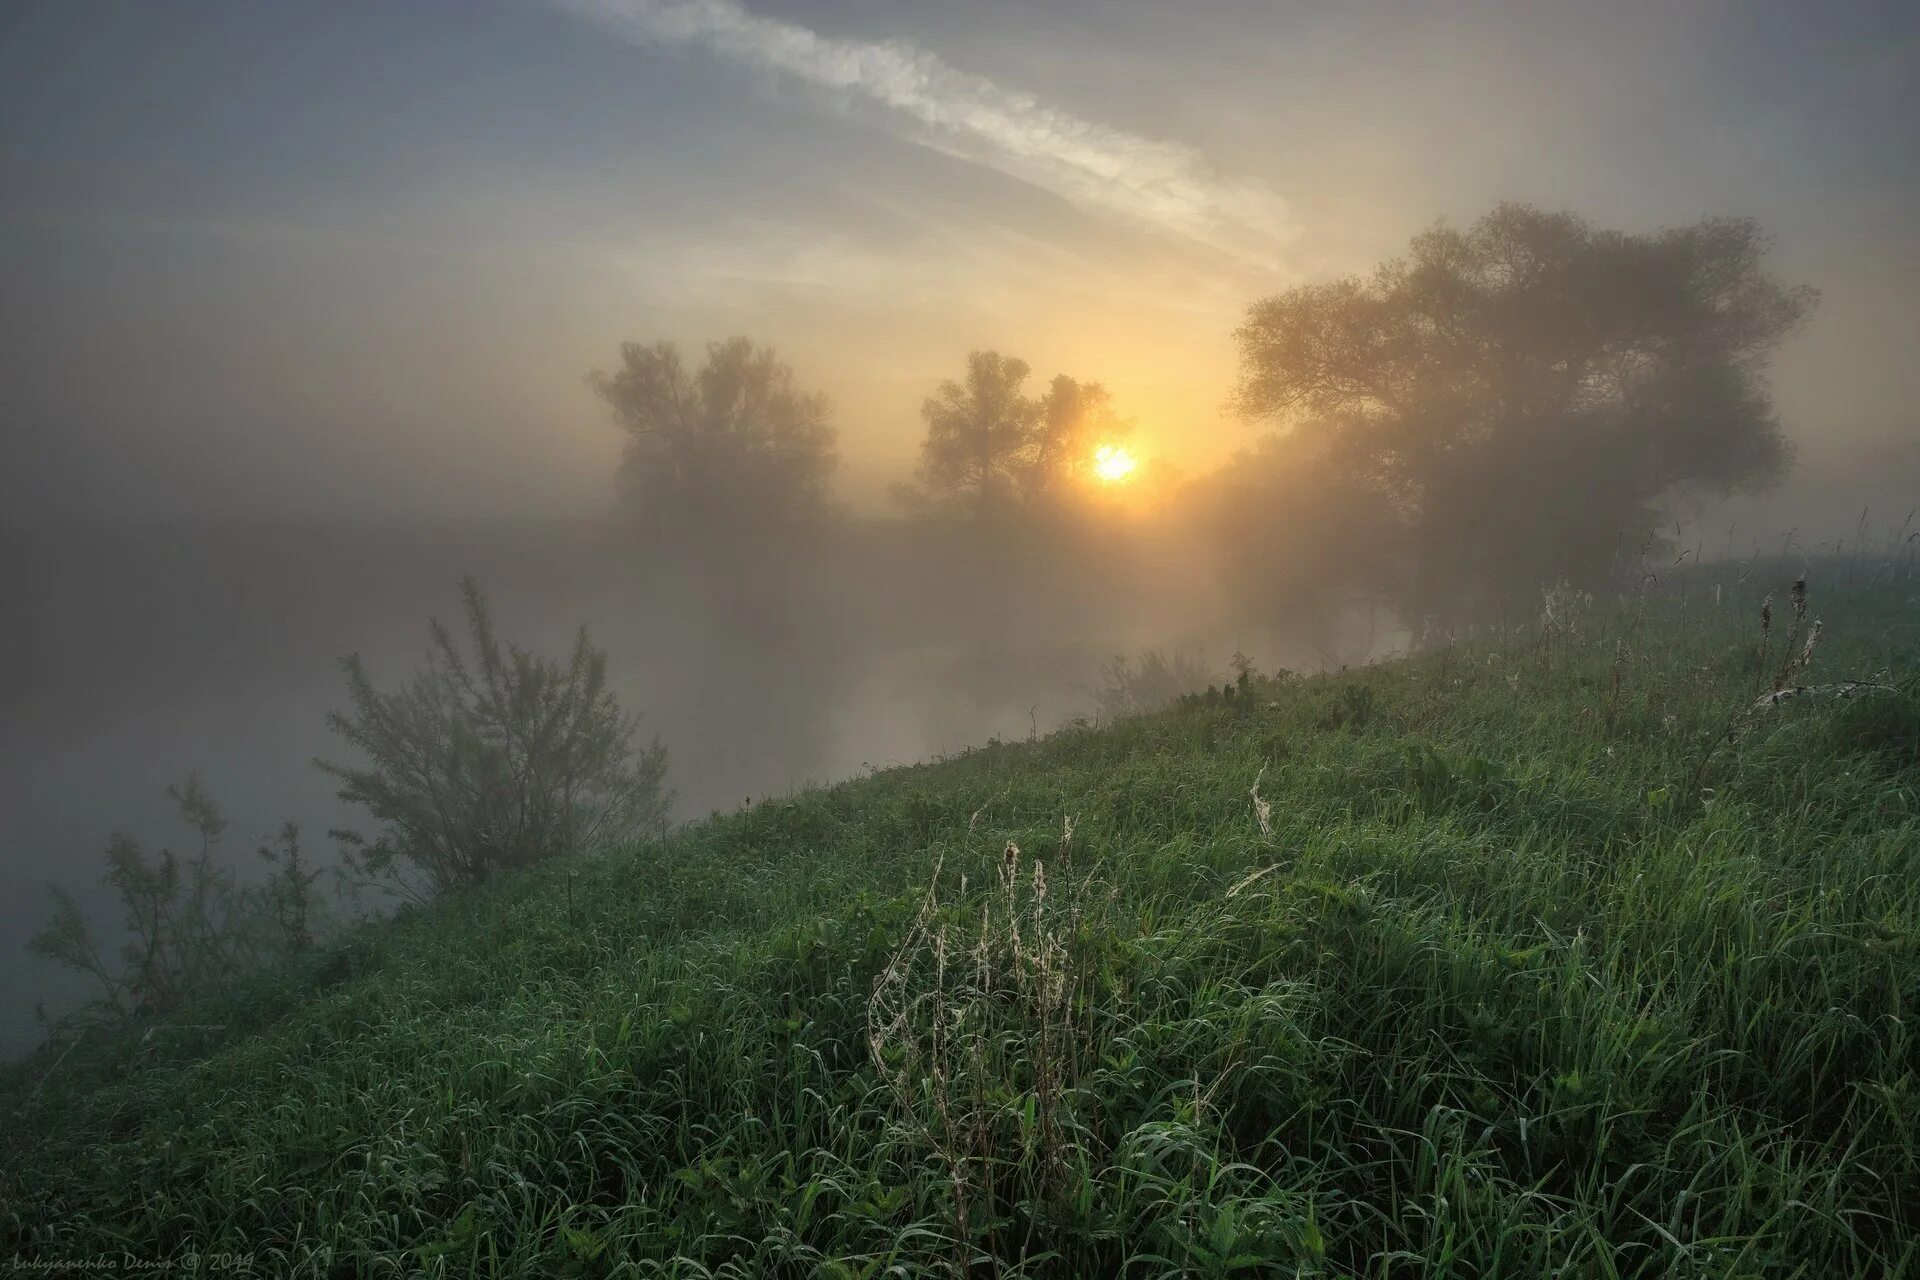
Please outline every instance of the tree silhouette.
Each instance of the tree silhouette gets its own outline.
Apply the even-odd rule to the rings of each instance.
[[[921,408],[927,427],[916,485],[895,491],[906,505],[934,510],[965,509],[984,519],[1015,504],[1032,450],[1039,405],[1021,392],[1030,371],[1027,362],[992,351],[971,351],[964,381],[945,380]]]
[[[1056,376],[1038,404],[1025,478],[1029,494],[1038,501],[1057,499],[1070,492],[1073,484],[1083,477],[1099,444],[1121,442],[1131,430],[1132,424],[1116,415],[1109,392],[1100,383],[1079,381],[1065,374]]]
[[[1369,495],[1379,518],[1397,524],[1405,563],[1396,594],[1408,619],[1461,613],[1493,597],[1560,577],[1592,578],[1607,565],[1620,530],[1649,530],[1672,498],[1694,491],[1728,492],[1771,482],[1789,459],[1763,379],[1765,359],[1816,302],[1814,290],[1783,287],[1760,269],[1768,240],[1750,219],[1718,218],[1647,236],[1599,230],[1574,215],[1505,203],[1463,232],[1438,225],[1413,239],[1409,257],[1386,262],[1369,277],[1303,286],[1255,304],[1237,334],[1243,367],[1236,405],[1249,418],[1315,423],[1330,434],[1329,454]]]
[[[708,345],[706,364],[696,372],[689,370],[673,343],[622,344],[619,370],[590,374],[590,384],[612,410],[616,423],[629,437],[621,474],[626,499],[640,518],[699,531],[786,528],[819,520],[829,512],[828,482],[837,463],[827,398],[797,389],[792,371],[771,348],[737,337]]]

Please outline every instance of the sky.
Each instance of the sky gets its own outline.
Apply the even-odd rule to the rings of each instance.
[[[609,508],[620,440],[585,384],[625,340],[701,343],[739,332],[773,344],[838,407],[845,499],[871,511],[914,465],[921,400],[980,346],[1109,385],[1146,451],[1203,471],[1256,434],[1223,411],[1234,378],[1233,330],[1249,302],[1290,285],[1367,269],[1437,218],[1465,224],[1500,199],[1522,199],[1637,231],[1719,214],[1750,214],[1775,233],[1778,274],[1824,292],[1816,318],[1777,358],[1775,388],[1807,495],[1920,472],[1920,364],[1910,357],[1920,311],[1920,12],[1897,4],[1223,4],[664,0],[479,0],[327,4],[13,2],[0,15],[0,501],[14,517],[116,518],[589,516]]]

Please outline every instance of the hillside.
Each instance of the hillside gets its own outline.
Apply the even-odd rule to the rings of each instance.
[[[662,841],[557,865],[359,933],[299,973],[262,980],[216,1007],[15,1069],[0,1103],[15,1118],[0,1178],[0,1257],[46,1265],[108,1255],[250,1275],[997,1275],[1920,1276],[1920,610],[1909,568],[1842,587],[1839,566],[1810,575],[1822,633],[1801,671],[1783,569],[1695,576],[1614,606],[1564,599],[1525,626],[1431,646],[1417,658],[1310,678],[1257,677],[1228,696],[883,773],[693,824]],[[1786,652],[1798,695],[1758,712]],[[1759,599],[1771,590],[1776,614],[1760,671]],[[1839,698],[1835,682],[1867,677],[1886,687]]]

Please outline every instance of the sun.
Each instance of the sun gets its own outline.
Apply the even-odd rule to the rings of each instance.
[[[1098,446],[1094,454],[1093,463],[1094,474],[1102,483],[1111,484],[1121,483],[1128,480],[1137,467],[1137,461],[1124,447],[1108,444]]]

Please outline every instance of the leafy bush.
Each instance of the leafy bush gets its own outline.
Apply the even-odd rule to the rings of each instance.
[[[54,886],[55,914],[28,942],[34,953],[96,978],[102,995],[76,1015],[80,1021],[121,1019],[137,1013],[165,1014],[241,973],[310,944],[314,906],[310,887],[317,874],[301,859],[297,826],[289,822],[282,830],[279,848],[259,851],[276,869],[264,885],[240,886],[232,869],[214,864],[214,852],[228,825],[223,813],[196,774],[167,792],[199,839],[199,851],[184,857],[165,847],[151,858],[131,836],[115,831],[107,846],[105,883],[115,890],[125,910],[126,939],[117,966],[103,953],[82,910],[68,893]]]
[[[668,753],[658,742],[635,749],[639,717],[623,713],[606,683],[606,658],[581,628],[565,665],[498,641],[481,587],[468,577],[461,586],[472,652],[468,658],[439,621],[430,621],[432,643],[427,666],[395,693],[377,691],[357,654],[343,660],[353,709],[329,715],[329,725],[369,760],[365,768],[320,761],[320,766],[343,782],[339,797],[366,808],[383,828],[371,842],[357,832],[338,831],[349,867],[360,879],[421,902],[453,887],[482,882],[497,872],[631,836],[664,819],[671,794],[664,787]]]

